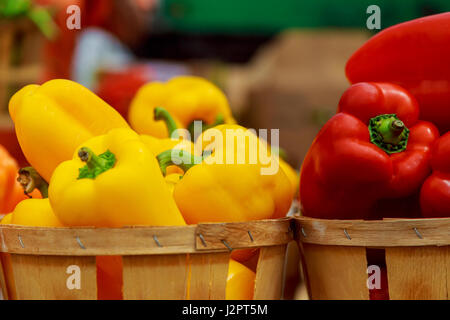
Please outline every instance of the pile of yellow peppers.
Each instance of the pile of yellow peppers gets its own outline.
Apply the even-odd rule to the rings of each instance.
[[[261,175],[261,170],[265,165],[260,158],[251,163],[212,163],[211,159],[224,160],[230,154],[248,159],[253,148],[266,150],[270,155],[270,146],[247,129],[236,124],[225,96],[218,88],[206,80],[197,77],[185,76],[173,78],[166,83],[153,82],[143,86],[130,105],[128,124],[115,110],[86,88],[70,80],[52,80],[42,85],[29,85],[17,92],[10,101],[9,109],[20,145],[31,167],[21,169],[18,179],[27,194],[38,188],[43,198],[22,200],[0,223],[45,227],[89,226],[100,227],[118,227],[134,225],[161,226],[178,226],[208,222],[231,222],[284,217],[289,209],[298,185],[298,174],[283,160],[277,158],[280,168],[274,175]],[[255,250],[235,250],[231,256],[226,294],[226,299],[252,299],[253,293]],[[99,276],[106,278],[122,266],[118,257],[98,257]],[[228,141],[215,139],[216,147],[211,149],[205,138],[211,136],[212,130],[224,133],[233,129],[239,142],[229,146]],[[200,135],[195,136],[195,121],[202,121]],[[191,163],[185,164],[185,159],[192,159]],[[109,289],[115,286],[107,283]],[[119,297],[112,293],[111,298]]]

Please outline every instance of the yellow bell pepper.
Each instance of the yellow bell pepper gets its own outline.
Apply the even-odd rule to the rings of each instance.
[[[7,213],[9,214],[4,215],[2,219],[0,220],[0,224],[11,224],[12,218],[12,213]]]
[[[270,174],[262,174],[264,168],[270,167],[271,163],[263,164],[258,156],[254,164],[249,161],[251,157],[250,153],[260,148],[265,148],[265,144],[260,141],[257,136],[244,130],[236,131],[238,137],[245,138],[233,144],[225,144],[211,151],[207,146],[202,152],[214,151],[205,157],[196,156],[181,150],[167,150],[157,156],[162,171],[165,175],[167,166],[178,164],[185,173],[181,180],[175,186],[173,196],[185,220],[189,224],[212,222],[230,222],[277,218],[285,216],[289,209],[292,199],[292,187],[283,170],[276,170]],[[226,160],[227,155],[234,159],[234,164],[220,163],[210,163],[211,158]],[[237,162],[242,155],[245,159],[244,163]],[[208,131],[221,127],[221,126],[205,131],[202,135],[209,135]],[[233,124],[232,128],[242,128]],[[251,143],[245,143],[246,139]]]
[[[26,226],[43,227],[62,227],[63,225],[54,213],[52,209],[48,197],[43,199],[27,199],[20,202],[16,207],[12,213],[11,224],[18,225]]]
[[[85,87],[69,80],[58,79],[49,81],[42,85],[28,85],[17,92],[11,99],[9,105],[9,112],[14,122],[19,143],[29,163],[42,175],[45,180],[49,181],[52,173],[58,164],[71,158],[76,147],[92,137],[103,134],[114,128],[128,128],[128,125],[118,112]]]
[[[166,175],[165,178],[166,183],[172,195],[175,188],[175,187],[181,179],[183,175],[179,173],[172,173]]]
[[[172,79],[165,83],[157,82],[152,82],[141,87],[131,103],[128,116],[128,119],[131,125],[138,133],[151,135],[160,138],[164,138],[168,137],[168,129],[164,124],[155,120],[153,110],[157,107],[163,107],[174,117],[177,127],[187,129],[193,134],[193,121],[200,120],[206,123],[205,127],[222,123],[235,123],[230,110],[228,102],[222,91],[209,81],[198,77],[190,76],[179,76]]]
[[[288,178],[291,184],[292,190],[292,196],[293,200],[297,195],[299,186],[299,173],[295,170],[284,160],[280,157],[279,159],[279,163],[280,167],[286,175]]]
[[[229,265],[228,274],[226,288],[226,300],[252,300],[254,294],[255,278],[256,276],[254,272],[245,266],[237,262],[230,258]]]
[[[49,192],[50,201],[55,213],[65,225],[72,226],[120,227],[127,225],[186,225],[174,201],[162,175],[155,157],[141,140],[138,134],[129,129],[113,129],[108,134],[89,139],[78,148],[72,160],[66,161],[59,165],[55,170],[50,183]]]
[[[225,162],[227,155],[234,151],[236,155],[234,159],[237,161],[240,155],[246,154],[245,161],[249,161],[249,152],[254,152],[254,154],[258,154],[258,160],[263,162],[268,160],[261,157],[259,153],[259,149],[255,149],[255,147],[262,148],[263,154],[267,154],[267,158],[271,154],[272,149],[264,140],[258,139],[247,129],[239,125],[220,125],[213,128],[222,134],[223,139],[219,141],[226,149],[226,154],[224,151],[222,161]],[[291,189],[292,199],[296,197],[299,185],[299,174],[283,159],[281,149],[279,148],[275,148],[272,150],[277,150],[278,154],[270,158],[278,163],[280,169],[285,173],[291,184]],[[216,146],[215,144],[216,140],[214,135],[209,132],[202,135],[202,139],[197,140],[197,146],[195,147],[196,155],[200,155],[199,152],[205,152]],[[230,131],[237,135],[234,146],[234,150],[230,150],[234,145],[227,145],[226,136],[227,131]],[[245,136],[245,140],[239,140],[239,138]],[[212,140],[207,139],[203,139],[205,135]]]

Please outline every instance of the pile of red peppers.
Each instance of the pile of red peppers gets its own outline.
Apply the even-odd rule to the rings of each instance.
[[[364,219],[373,220],[387,218],[427,218],[450,217],[450,17],[450,13],[443,13],[402,23],[386,29],[373,36],[351,56],[346,65],[346,76],[352,85],[345,91],[340,100],[337,112],[322,128],[313,142],[303,162],[300,174],[300,191],[299,195],[303,215],[315,218],[332,219]]]

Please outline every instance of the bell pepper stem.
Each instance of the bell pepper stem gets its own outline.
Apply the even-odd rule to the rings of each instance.
[[[161,107],[156,107],[154,110],[154,120],[156,121],[161,120],[165,122],[168,132],[169,137],[173,139],[179,139],[179,135],[177,129],[178,129],[177,125],[175,121],[168,111],[165,108]]]
[[[115,165],[116,159],[114,154],[108,150],[104,153],[98,156],[90,149],[86,147],[81,147],[78,152],[78,157],[87,165],[79,169],[79,174],[78,179],[88,178],[95,179],[99,175],[104,172],[110,169]]]
[[[48,198],[48,184],[39,174],[34,168],[30,167],[24,167],[19,170],[19,175],[17,179],[23,189],[25,194],[31,198],[30,193],[35,189],[39,190],[43,198]]]
[[[213,123],[209,124],[205,124],[202,120],[202,125],[200,134],[205,131],[209,129],[225,123],[225,120],[223,115],[222,114],[218,114],[215,119]],[[195,120],[191,122],[191,123],[188,127],[188,131],[189,131],[191,138],[192,136],[192,141],[195,141],[197,138],[197,136],[195,136]]]
[[[163,176],[165,176],[167,167],[173,165],[177,166],[185,172],[187,172],[189,169],[203,161],[203,157],[193,155],[185,150],[174,149],[170,149],[162,152],[157,157],[158,162]]]
[[[225,123],[224,118],[225,117],[221,114],[218,114],[215,119],[213,123],[203,126],[203,131],[208,130],[206,129],[212,128],[214,127]]]
[[[409,135],[409,130],[399,118],[394,114],[384,114],[370,119],[369,126],[369,131],[372,143],[373,143],[382,149],[388,154],[401,152],[405,150],[406,148]]]

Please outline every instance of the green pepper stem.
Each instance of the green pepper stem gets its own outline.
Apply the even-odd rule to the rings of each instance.
[[[158,162],[162,173],[165,177],[167,167],[173,165],[177,166],[186,172],[191,168],[196,165],[202,162],[204,158],[197,156],[193,155],[187,151],[183,150],[175,149],[172,149],[161,152],[157,157]]]
[[[162,107],[156,107],[154,110],[154,120],[157,121],[161,120],[165,122],[168,132],[169,137],[173,139],[179,139],[179,135],[177,130],[178,128],[176,123],[174,119],[166,109]]]
[[[191,139],[194,143],[198,136],[198,135],[205,131],[209,129],[225,123],[225,120],[223,115],[222,114],[218,114],[215,119],[213,123],[209,124],[207,124],[200,120],[196,121],[201,121],[201,131],[196,137],[195,134],[195,122],[196,120],[192,121],[188,127],[188,132],[190,133]]]
[[[104,153],[98,156],[90,149],[86,147],[81,147],[78,152],[78,157],[87,165],[79,169],[79,174],[78,179],[88,178],[95,179],[99,175],[104,172],[110,169],[115,165],[116,159],[114,154],[108,150]]]
[[[43,198],[48,198],[48,184],[39,174],[33,167],[25,167],[20,169],[18,173],[19,175],[17,179],[23,189],[25,194],[31,198],[30,193],[35,189],[39,190]]]
[[[371,119],[369,125],[369,131],[372,143],[373,143],[388,153],[395,153],[405,151],[409,135],[409,130],[399,118],[394,114],[383,114],[385,115],[380,115]]]
[[[85,162],[89,169],[93,170],[94,169],[99,168],[104,169],[106,166],[107,160],[99,157],[93,151],[86,147],[83,147],[79,149],[78,155],[83,162]]]

